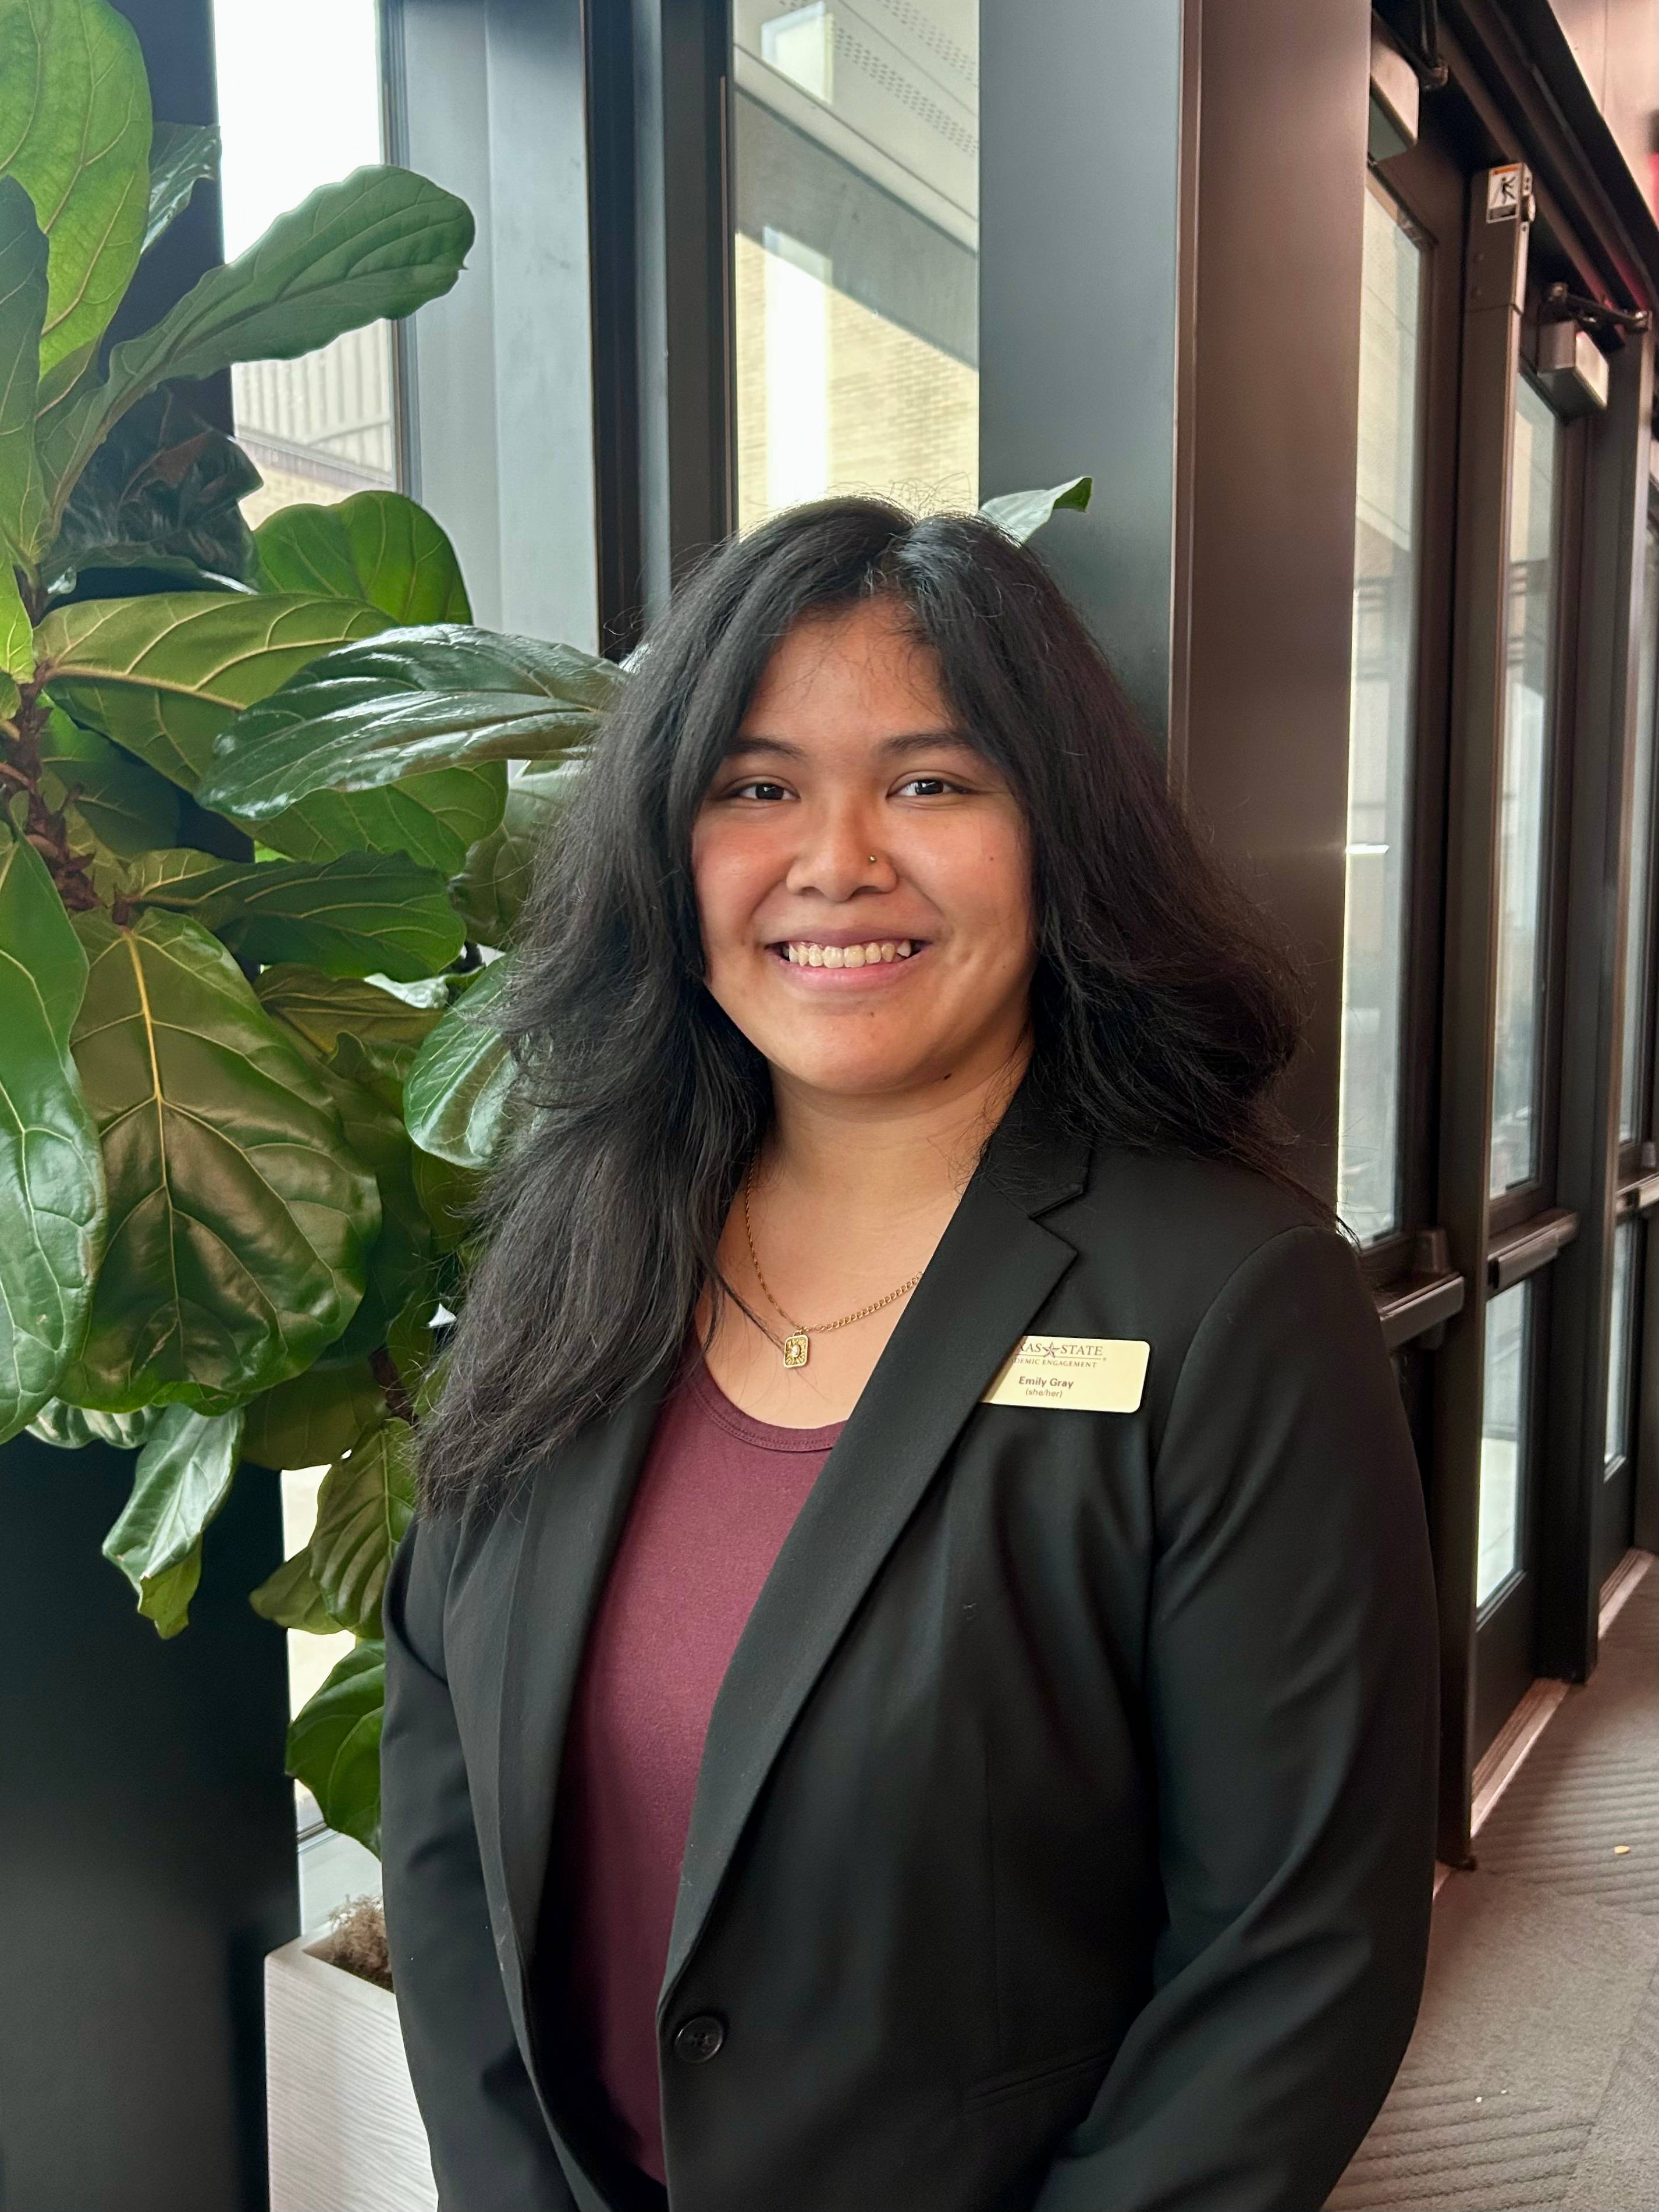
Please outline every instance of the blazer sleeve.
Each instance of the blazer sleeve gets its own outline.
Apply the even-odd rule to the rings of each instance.
[[[1317,2212],[1380,2108],[1409,2039],[1423,1984],[1432,1884],[1437,1720],[1437,1620],[1419,1474],[1371,1298],[1347,1243],[1334,1231],[1297,1226],[1260,1246],[1230,1278],[1192,1338],[1170,1404],[1153,1475],[1158,1534],[1145,1662],[1168,1921],[1156,1954],[1153,1996],[1131,2027],[1091,2106],[1044,2178],[1033,2212]]]
[[[381,1753],[383,1900],[403,2037],[437,2181],[441,2212],[576,2212],[514,2031],[492,1934],[465,1763],[442,1660],[442,1611],[453,1531],[448,1524],[416,1522],[405,1533],[390,1572],[384,1601],[386,1692]]]

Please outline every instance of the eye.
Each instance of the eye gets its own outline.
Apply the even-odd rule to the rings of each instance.
[[[907,793],[925,798],[963,792],[968,787],[959,782],[940,775],[919,775],[908,779],[898,787],[899,794]]]
[[[752,779],[727,789],[724,795],[732,799],[753,799],[769,803],[787,798],[788,793],[785,787],[773,780]]]

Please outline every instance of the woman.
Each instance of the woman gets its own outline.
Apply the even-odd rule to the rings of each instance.
[[[1285,1172],[1264,1098],[1295,1042],[1279,963],[1187,831],[1103,661],[1036,558],[983,523],[842,500],[784,515],[715,556],[661,626],[603,741],[525,918],[511,1024],[535,1109],[500,1170],[441,1403],[422,1431],[422,1515],[399,1552],[386,1601],[385,1895],[404,2032],[446,2212],[1315,2212],[1364,2132],[1405,2048],[1420,1989],[1431,1876],[1434,1625],[1419,1478],[1375,1313],[1348,1244]]]

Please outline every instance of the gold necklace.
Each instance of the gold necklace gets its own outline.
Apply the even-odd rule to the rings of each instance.
[[[827,1323],[806,1325],[795,1321],[781,1308],[767,1284],[756,1251],[750,1217],[749,1194],[753,1163],[744,1175],[742,1186],[742,1206],[745,1236],[756,1277],[769,1302],[789,1325],[792,1333],[781,1346],[785,1367],[801,1368],[808,1363],[811,1333],[829,1333],[866,1317],[908,1294],[921,1279],[921,1270],[884,1297],[847,1316]]]

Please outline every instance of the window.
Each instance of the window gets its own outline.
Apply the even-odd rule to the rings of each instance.
[[[1650,524],[1646,535],[1643,623],[1638,690],[1635,769],[1629,890],[1626,911],[1620,1127],[1620,1143],[1632,1143],[1641,1136],[1642,1076],[1651,1005],[1644,969],[1653,856],[1656,693],[1656,665],[1659,660],[1659,529]]]
[[[1370,1242],[1399,1226],[1400,1139],[1409,860],[1408,817],[1415,719],[1425,248],[1395,204],[1373,183],[1367,193],[1364,220],[1344,943],[1343,1021],[1339,1109],[1340,1212],[1357,1236]]]
[[[214,0],[214,40],[223,149],[222,171],[226,257],[233,259],[257,240],[275,217],[301,202],[314,188],[383,158],[378,0],[288,0],[275,9],[265,0]],[[242,504],[251,523],[297,501],[333,503],[362,489],[392,486],[397,475],[391,327],[383,322],[343,334],[318,351],[296,360],[238,364],[232,371],[235,434],[264,477],[264,487]]]
[[[1486,1310],[1482,1437],[1480,1468],[1476,1598],[1477,1608],[1500,1591],[1522,1564],[1526,1438],[1528,1433],[1527,1376],[1530,1347],[1533,1284],[1522,1281],[1493,1298]]]
[[[924,509],[977,503],[978,0],[821,0],[787,8],[769,0],[735,0],[732,113],[733,271],[738,501],[742,528],[786,505],[839,491],[872,491]]]
[[[294,1785],[299,1850],[301,1924],[308,1932],[325,1925],[335,1908],[350,1898],[380,1892],[380,1871],[376,1858],[352,1838],[325,1828],[312,1791],[297,1781]],[[347,1631],[325,1636],[301,1630],[287,1632],[290,1715],[297,1713],[323,1684],[330,1672],[353,1649],[355,1639]],[[315,1526],[319,1493],[326,1468],[283,1472],[281,1484],[284,1556],[291,1558],[309,1542]]]
[[[1555,623],[1559,573],[1556,550],[1561,437],[1557,420],[1542,398],[1523,378],[1516,392],[1511,478],[1498,863],[1498,969],[1491,1190],[1495,1198],[1540,1176],[1539,1108],[1547,958],[1547,899]]]

